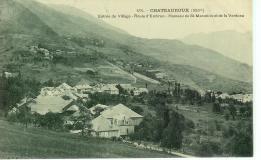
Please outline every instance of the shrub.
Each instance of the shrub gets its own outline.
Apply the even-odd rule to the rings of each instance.
[[[216,142],[208,141],[205,142],[203,142],[200,144],[199,145],[196,149],[196,153],[198,156],[209,157],[219,154],[222,154],[222,151],[220,146],[222,145]]]

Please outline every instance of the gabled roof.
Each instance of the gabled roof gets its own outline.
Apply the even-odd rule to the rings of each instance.
[[[86,84],[78,84],[80,85],[76,85],[75,88],[78,89],[92,89],[92,87],[90,85]]]
[[[65,83],[63,83],[56,88],[58,89],[64,89],[65,90],[73,88],[69,85]]]
[[[70,111],[79,111],[79,107],[77,105],[73,105],[69,107],[65,110]]]
[[[131,90],[136,88],[134,87],[130,84],[120,84],[121,87],[126,90]]]
[[[65,100],[60,96],[43,96],[39,95],[35,100],[34,98],[34,103],[30,103],[29,106],[30,108],[31,106],[31,111],[36,112],[42,115],[43,115],[49,112],[60,113],[63,111],[63,108],[70,104],[73,101],[71,100]]]
[[[118,89],[115,84],[107,84],[103,86],[102,85],[101,90],[118,90]]]
[[[120,115],[126,115],[126,117],[130,117],[130,118],[134,117],[138,118],[141,117],[139,118],[144,117],[135,112],[130,109],[124,105],[122,104],[118,104],[118,105],[111,107],[102,112],[101,111],[101,115],[105,117],[106,118],[112,118],[116,117]]]
[[[148,92],[148,89],[146,88],[139,88],[135,90],[134,89],[134,93],[135,91],[140,92]]]

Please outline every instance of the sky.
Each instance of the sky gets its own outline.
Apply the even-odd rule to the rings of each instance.
[[[137,9],[142,9],[147,10],[156,8],[175,8],[204,9],[204,14],[244,14],[244,18],[161,18],[146,19],[142,18],[130,19],[101,19],[110,24],[126,31],[135,36],[146,38],[158,38],[169,39],[182,38],[188,35],[196,33],[203,33],[227,30],[234,30],[240,32],[247,32],[252,30],[252,0],[37,0],[43,3],[69,5],[80,9],[96,17],[100,14],[129,14],[133,15]]]

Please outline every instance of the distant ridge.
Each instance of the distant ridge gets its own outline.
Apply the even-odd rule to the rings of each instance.
[[[226,30],[224,31],[220,31],[208,33],[204,33],[192,34],[181,39],[184,42],[188,44],[192,44],[202,46],[216,51],[221,53],[225,56],[241,62],[252,66],[252,39],[251,32],[249,32],[241,33],[236,31],[230,30]]]

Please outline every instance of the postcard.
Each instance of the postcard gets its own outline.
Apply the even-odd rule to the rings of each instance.
[[[163,158],[216,157],[253,157],[253,90],[252,33],[252,0],[244,0],[132,0],[0,0],[0,7],[0,155],[0,159],[83,158]]]

